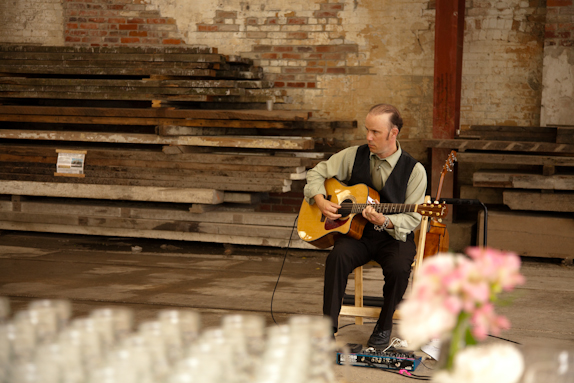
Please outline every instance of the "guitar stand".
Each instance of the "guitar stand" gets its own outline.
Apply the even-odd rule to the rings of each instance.
[[[484,213],[484,220],[483,229],[484,233],[483,240],[483,247],[487,247],[487,230],[488,212],[487,208],[484,203],[483,203],[477,199],[472,199],[450,198],[441,198],[440,200],[446,204],[459,205],[481,205],[483,209]],[[430,199],[433,200],[435,199]]]

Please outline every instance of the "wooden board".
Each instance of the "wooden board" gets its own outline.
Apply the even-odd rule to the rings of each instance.
[[[157,230],[143,230],[97,227],[77,226],[20,222],[0,221],[0,230],[13,230],[28,231],[60,233],[120,237],[134,237],[189,241],[193,241],[244,245],[265,246],[286,248],[288,243],[290,248],[295,248],[313,250],[317,250],[316,248],[301,240],[296,238],[294,240],[259,237],[248,237],[233,235],[210,234]]]
[[[482,140],[513,141],[544,142],[555,143],[557,134],[556,128],[550,127],[516,126],[501,126],[474,125],[463,129],[462,128],[457,137],[463,139],[468,138],[474,138]]]
[[[488,163],[501,164],[524,165],[536,165],[567,166],[574,166],[574,157],[558,156],[550,156],[531,154],[527,155],[513,154],[478,153],[477,153],[464,152],[457,154],[459,164],[460,163]]]
[[[572,258],[574,245],[574,221],[573,217],[560,216],[538,213],[512,212],[499,212],[490,210],[488,214],[488,246],[499,249],[516,252],[523,256],[558,258]],[[478,243],[483,243],[483,212],[479,212],[478,229]]]
[[[79,145],[73,145],[69,148],[87,150],[90,160],[100,160],[112,161],[116,159],[121,160],[167,162],[187,162],[209,164],[248,165],[271,167],[294,167],[298,168],[306,166],[308,161],[305,157],[291,156],[287,151],[283,157],[282,152],[272,155],[265,153],[245,152],[213,153],[183,153],[176,155],[167,155],[160,151],[115,148],[103,149]],[[7,145],[0,143],[0,160],[5,161],[10,160],[1,153],[7,153],[6,156],[13,155],[14,161],[27,161],[26,157],[39,157],[33,161],[45,162],[41,158],[52,158],[49,162],[55,164],[57,155],[56,150],[64,145],[54,146],[45,146],[35,145],[19,146],[11,144]],[[132,166],[139,166],[134,161]],[[113,161],[106,164],[113,164]],[[121,166],[122,163],[115,163]]]
[[[574,190],[574,175],[566,175],[556,174],[548,176],[515,172],[510,171],[506,172],[503,171],[499,172],[489,171],[491,172],[475,172],[473,175],[473,186],[478,187],[492,187],[505,188],[528,189],[559,190]]]
[[[232,179],[224,177],[219,181],[216,179],[202,179],[170,181],[158,180],[128,179],[106,178],[96,178],[58,177],[45,175],[25,174],[0,173],[0,180],[34,182],[58,185],[63,184],[73,184],[77,185],[98,187],[109,186],[122,186],[128,189],[131,187],[152,187],[161,188],[163,185],[167,190],[174,189],[196,189],[194,188],[221,190],[252,192],[267,192],[282,193],[290,191],[292,180],[267,180],[267,182],[262,182],[265,180],[245,179]],[[172,201],[166,200],[166,202],[179,202],[176,200]],[[95,194],[92,198],[99,198]]]
[[[145,201],[188,203],[218,204],[223,202],[223,192],[211,189],[175,188],[150,187],[134,186],[112,185],[99,185],[44,182],[12,181],[1,180],[0,183],[0,194],[8,194],[38,196],[101,199]]]
[[[0,105],[0,114],[25,115],[50,115],[69,116],[92,117],[122,117],[145,118],[215,119],[218,120],[251,120],[274,121],[304,121],[308,120],[310,112],[301,111],[288,111],[246,110],[209,110],[193,109],[145,108],[140,109],[130,108],[66,107],[31,106]]]
[[[460,152],[468,150],[502,151],[525,152],[556,153],[574,153],[574,144],[562,144],[538,142],[495,141],[473,140],[451,139],[427,139],[423,140],[417,140],[417,142],[427,147],[437,148],[454,149]],[[406,143],[413,139],[407,139]]]
[[[271,149],[304,150],[313,149],[314,145],[314,140],[310,138],[300,137],[232,137],[218,136],[220,137],[198,136],[167,137],[147,134],[129,134],[86,132],[72,132],[25,130],[16,130],[4,129],[0,131],[0,138],[9,139],[43,140],[64,141],[121,143],[142,144],[187,145],[197,146],[254,148]]]
[[[511,191],[507,190],[503,192],[504,204],[508,206],[513,210],[545,211],[550,212],[574,212],[574,193],[538,193],[522,191]]]
[[[503,204],[503,189],[499,188],[489,188],[475,187],[467,185],[460,185],[460,198],[465,199],[477,199],[485,204]]]

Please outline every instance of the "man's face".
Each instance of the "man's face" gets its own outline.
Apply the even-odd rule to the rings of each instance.
[[[377,115],[376,116],[368,115],[365,120],[366,136],[368,145],[371,152],[382,158],[385,158],[396,151],[396,136],[399,130],[395,127],[391,128],[392,125],[389,120],[391,115],[389,112],[385,114]]]

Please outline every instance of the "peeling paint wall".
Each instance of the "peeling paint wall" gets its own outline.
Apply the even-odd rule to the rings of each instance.
[[[403,111],[406,126],[401,134],[404,138],[430,137],[432,132],[435,1],[427,0],[219,0],[0,0],[0,42],[20,44],[108,46],[129,45],[159,46],[174,45],[205,45],[218,48],[220,53],[248,57],[264,69],[267,78],[289,93],[291,103],[276,108],[314,110],[314,116],[340,120],[355,119],[362,122],[369,107],[378,102],[390,102]],[[461,125],[496,124],[534,126],[544,123],[559,123],[568,117],[572,104],[572,66],[571,62],[573,11],[572,0],[467,0],[466,5],[461,108]]]
[[[549,0],[546,27],[544,55],[542,90],[541,125],[545,126],[552,125],[574,125],[574,6],[573,1]]]
[[[47,45],[63,45],[64,39],[64,18],[63,13],[62,0],[0,0],[0,43],[26,44]]]

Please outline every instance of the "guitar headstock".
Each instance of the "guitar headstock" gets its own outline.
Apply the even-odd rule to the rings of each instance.
[[[452,171],[453,171],[455,161],[456,163],[457,161],[457,152],[454,150],[452,150],[444,164],[443,168],[443,172]]]
[[[443,203],[439,203],[437,200],[433,203],[425,203],[418,205],[416,212],[424,216],[428,216],[435,219],[441,219],[445,217],[448,213],[448,209],[447,204]]]

